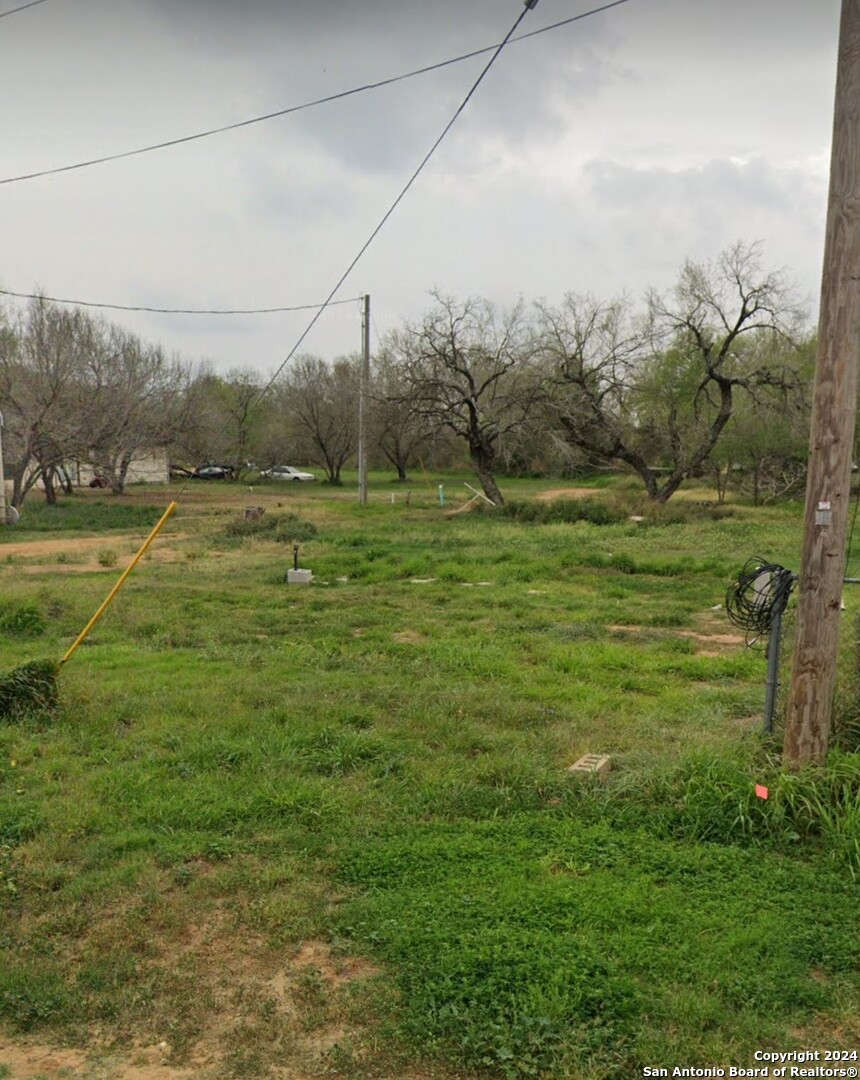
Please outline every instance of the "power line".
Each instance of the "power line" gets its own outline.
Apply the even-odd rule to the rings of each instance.
[[[177,146],[250,126],[360,94],[367,91],[384,87],[465,61],[498,49],[500,45],[491,45],[446,60],[385,79],[368,83],[337,93],[233,123],[212,128],[192,134],[143,146],[130,150],[102,156],[61,166],[0,179],[1,186],[77,170]],[[528,39],[571,24],[629,2],[629,0],[613,0],[607,3],[574,16],[504,42],[503,45]],[[33,0],[33,3],[41,3],[45,0]]]
[[[494,50],[492,55],[452,116],[390,206],[352,259],[288,353],[269,380],[249,405],[249,410],[255,409],[267,394],[308,336],[347,278],[402,201],[462,113],[501,52],[511,39],[527,13],[535,7],[539,0],[525,0],[525,6],[502,41]],[[190,482],[190,478],[182,487],[176,497],[177,503]]]
[[[464,110],[501,52],[510,41],[526,14],[536,6],[538,0],[525,0],[525,6],[501,43],[495,47],[492,55],[452,116],[392,203],[341,275],[327,297],[252,405],[253,408],[263,398],[301,346],[351,272],[371,245],[418,178]]]
[[[0,13],[0,18],[4,18],[45,2],[45,0],[30,0],[30,2],[4,12]]]
[[[205,315],[251,315],[316,310],[321,306],[319,302],[301,305],[248,309],[231,308],[225,309],[171,308],[139,305],[124,305],[55,297],[42,294],[23,293],[0,288],[0,294],[21,299],[43,300],[66,305],[131,312],[144,312],[166,314]],[[332,306],[356,302],[361,297],[347,298],[349,299],[327,301],[326,306]]]

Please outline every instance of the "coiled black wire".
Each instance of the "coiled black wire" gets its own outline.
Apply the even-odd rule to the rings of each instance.
[[[792,590],[798,578],[793,572],[778,564],[770,563],[753,556],[745,564],[737,580],[728,588],[725,601],[727,614],[732,622],[747,633],[747,646],[753,645],[759,638],[768,633],[774,618],[785,610]]]

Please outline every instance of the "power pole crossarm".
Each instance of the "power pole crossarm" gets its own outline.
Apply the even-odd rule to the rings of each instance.
[[[860,347],[860,0],[842,0],[828,204],[806,498],[803,553],[800,574],[793,668],[783,754],[785,763],[794,767],[823,760],[827,749],[836,676],[841,599],[844,575],[856,409],[858,354]]]

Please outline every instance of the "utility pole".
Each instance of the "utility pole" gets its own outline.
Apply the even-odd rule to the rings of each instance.
[[[797,767],[823,760],[827,750],[837,666],[839,624],[845,566],[860,343],[860,0],[842,0],[829,190],[810,442],[803,544],[792,677],[783,751],[784,764]]]
[[[370,365],[370,296],[366,293],[362,298],[362,352],[359,394],[358,468],[359,476],[359,503],[363,506],[367,506],[368,496],[366,432],[367,416],[367,399],[369,391]]]

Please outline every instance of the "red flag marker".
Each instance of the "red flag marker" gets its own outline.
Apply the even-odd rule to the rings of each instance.
[[[755,792],[756,796],[762,799],[768,799],[769,795],[768,787],[761,785],[757,784],[755,787]]]

